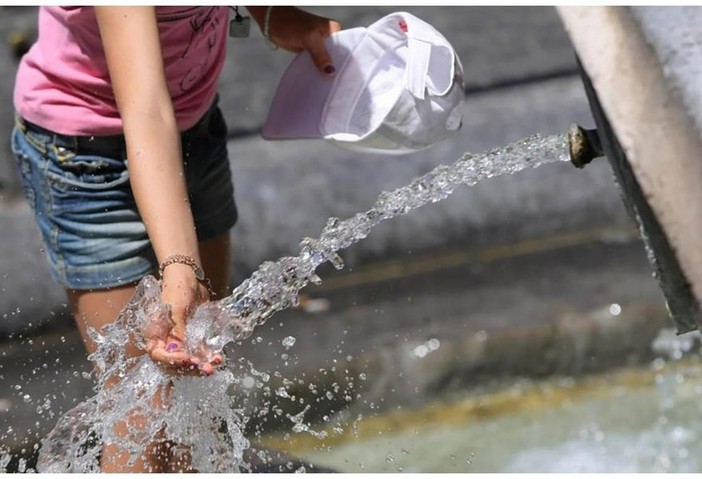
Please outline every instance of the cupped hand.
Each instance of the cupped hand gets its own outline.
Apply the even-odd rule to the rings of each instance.
[[[170,320],[161,322],[151,328],[147,342],[147,351],[153,360],[161,364],[173,374],[208,375],[214,373],[216,367],[224,361],[221,355],[213,355],[209,361],[204,361],[200,358],[186,351],[184,340],[186,321],[198,305],[209,300],[209,293],[207,289],[196,277],[191,267],[180,264],[172,264],[165,269],[162,280],[161,300],[170,307]]]
[[[310,13],[295,7],[283,6],[271,7],[268,32],[270,41],[282,49],[296,53],[308,50],[319,71],[327,75],[332,75],[336,72],[331,58],[325,47],[324,40],[329,35],[342,29],[341,24],[337,21]]]

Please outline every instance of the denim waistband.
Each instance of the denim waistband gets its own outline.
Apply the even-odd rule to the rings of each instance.
[[[16,126],[24,133],[30,133],[41,136],[46,143],[54,148],[64,149],[78,155],[91,155],[126,158],[126,143],[124,135],[88,136],[59,134],[28,121],[17,114],[16,119]],[[216,108],[218,102],[216,98],[214,103],[194,126],[180,133],[183,142],[192,136],[197,134],[200,129],[207,126],[211,112]]]
[[[51,145],[55,148],[65,149],[77,155],[94,155],[112,157],[126,157],[126,145],[124,135],[96,136],[79,136],[58,134],[33,123],[16,114],[16,127],[25,134],[31,134],[35,137],[32,142],[34,144],[41,140],[45,148]]]

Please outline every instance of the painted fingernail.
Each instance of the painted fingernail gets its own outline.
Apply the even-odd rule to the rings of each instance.
[[[171,342],[167,344],[166,349],[167,352],[171,352],[175,350],[179,347],[178,343],[174,342]]]
[[[331,75],[331,74],[335,73],[336,70],[334,66],[332,65],[328,65],[324,67],[323,71],[327,74]]]

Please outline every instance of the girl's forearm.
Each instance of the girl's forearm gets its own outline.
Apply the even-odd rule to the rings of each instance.
[[[139,132],[128,134],[128,158],[131,184],[139,211],[159,262],[174,254],[184,254],[192,257],[199,263],[197,238],[187,192],[181,157],[179,134],[174,124],[170,125],[155,121],[148,121]]]
[[[154,7],[113,6],[95,8],[116,101],[123,122],[131,184],[139,211],[159,261],[173,254],[187,254],[199,262],[197,241],[184,176],[179,135],[172,103],[165,77],[160,41]]]

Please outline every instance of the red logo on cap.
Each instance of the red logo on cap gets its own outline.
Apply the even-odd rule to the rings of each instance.
[[[404,20],[400,20],[398,23],[400,28],[403,32],[407,33],[408,29],[406,22]]]

